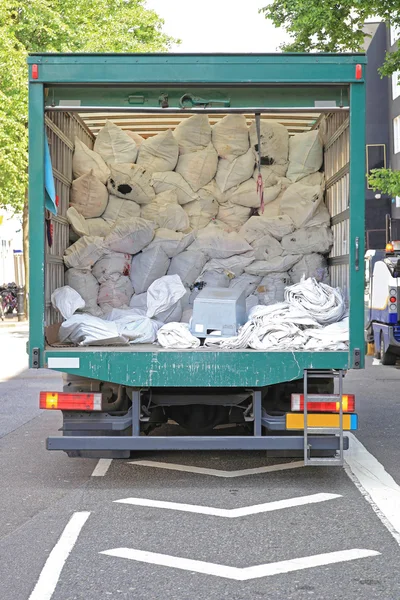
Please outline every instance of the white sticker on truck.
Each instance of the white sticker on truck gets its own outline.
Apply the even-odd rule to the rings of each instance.
[[[77,357],[48,357],[48,368],[53,368],[57,369],[64,368],[79,368],[80,364],[80,359]]]

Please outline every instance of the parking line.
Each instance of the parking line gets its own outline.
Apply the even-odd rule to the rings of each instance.
[[[234,478],[244,476],[253,475],[284,470],[304,467],[304,461],[296,461],[261,467],[238,470],[227,471],[223,470],[199,467],[195,466],[145,460],[139,460],[135,461],[131,461],[129,464],[148,467],[199,474],[225,478]]]
[[[149,564],[162,566],[231,579],[238,581],[244,581],[322,566],[350,561],[380,555],[377,551],[366,549],[352,549],[309,556],[288,560],[240,568],[179,557],[127,548],[115,548],[100,552],[105,555],[128,559]]]
[[[113,501],[116,503],[128,504],[130,505],[171,510],[229,518],[236,518],[268,512],[323,502],[342,497],[340,494],[318,493],[316,494],[292,498],[238,508],[232,509],[224,509],[207,506],[196,505],[154,500],[142,498],[129,498]]]
[[[346,470],[348,475],[371,505],[373,509],[385,526],[400,545],[400,487],[382,465],[364,446],[351,432],[345,432],[349,437],[350,445],[349,450],[345,452]]]
[[[84,525],[90,515],[90,512],[75,512],[72,516],[56,544],[50,554],[42,570],[38,580],[28,600],[50,600],[55,590],[61,573],[67,559],[73,548]]]
[[[99,459],[99,460],[96,466],[91,475],[93,477],[99,477],[104,476],[107,472],[112,462],[112,459]]]

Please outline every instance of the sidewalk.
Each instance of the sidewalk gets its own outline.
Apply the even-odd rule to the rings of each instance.
[[[0,329],[14,328],[18,328],[19,327],[23,329],[27,329],[29,325],[29,321],[28,320],[18,321],[18,319],[16,315],[11,315],[13,316],[6,316],[4,317],[4,321],[0,319]]]

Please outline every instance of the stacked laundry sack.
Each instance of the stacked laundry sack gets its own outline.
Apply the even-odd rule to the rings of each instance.
[[[70,224],[70,245],[64,255],[66,285],[79,293],[85,304],[75,315],[84,314],[106,320],[114,310],[146,309],[149,289],[153,283],[167,276],[178,276],[185,292],[173,308],[163,315],[161,323],[190,322],[195,297],[203,287],[239,287],[246,292],[248,310],[255,306],[270,306],[283,301],[286,287],[311,277],[318,282],[330,283],[326,257],[333,243],[329,214],[323,202],[324,185],[322,141],[317,130],[290,136],[287,129],[276,120],[260,120],[260,138],[254,121],[249,124],[243,115],[232,114],[222,118],[211,128],[207,114],[184,117],[174,131],[167,130],[146,139],[127,131],[108,121],[98,134],[92,150],[76,138],[73,162],[73,180],[67,217]],[[261,175],[263,183],[263,203],[257,184]]]

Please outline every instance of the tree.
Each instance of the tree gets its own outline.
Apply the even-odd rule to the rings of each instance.
[[[374,191],[378,191],[388,195],[392,197],[400,196],[400,171],[394,171],[390,169],[385,169],[373,169],[368,177],[368,184]]]
[[[24,214],[24,240],[27,240],[27,214],[26,195],[28,158],[27,147],[28,91],[26,57],[31,52],[142,52],[167,51],[175,40],[162,32],[163,22],[154,11],[147,9],[144,0],[1,0],[0,5],[0,206],[13,209]],[[24,243],[24,255],[27,260],[28,250]],[[26,279],[28,283],[28,265],[26,260]]]
[[[276,27],[283,27],[291,37],[291,41],[281,45],[282,50],[288,52],[353,52],[362,51],[365,35],[363,28],[365,21],[370,18],[378,18],[400,29],[400,0],[273,0],[269,5],[260,9],[267,19],[271,20]],[[390,75],[400,69],[400,49],[391,53],[387,53],[385,61],[380,70],[381,76]]]

